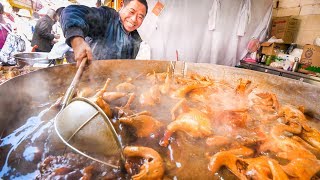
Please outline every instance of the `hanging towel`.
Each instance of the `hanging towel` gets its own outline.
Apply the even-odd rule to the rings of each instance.
[[[243,0],[241,4],[241,8],[238,20],[238,24],[237,33],[238,36],[244,36],[245,33],[248,25],[250,23],[251,17],[251,0]]]
[[[210,11],[209,11],[208,28],[211,31],[215,30],[217,22],[217,18],[219,14],[220,8],[221,10],[221,5],[220,0],[213,0],[213,3]]]

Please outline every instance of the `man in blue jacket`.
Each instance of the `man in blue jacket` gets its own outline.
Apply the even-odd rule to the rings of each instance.
[[[124,0],[124,5],[118,13],[113,9],[108,7],[92,8],[80,5],[72,5],[65,8],[62,13],[60,19],[63,31],[66,38],[66,43],[73,48],[77,65],[86,57],[89,61],[93,59],[99,60],[100,59],[134,59],[139,51],[140,44],[142,41],[136,29],[140,27],[148,11],[148,6],[146,0]]]

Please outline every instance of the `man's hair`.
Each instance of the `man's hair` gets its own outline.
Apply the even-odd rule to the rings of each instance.
[[[146,0],[136,0],[137,1],[143,4],[146,8],[146,15],[148,11],[148,4]],[[125,6],[130,2],[135,0],[133,0],[124,0],[124,6]]]
[[[4,12],[4,8],[1,2],[0,5],[0,14],[3,14]]]
[[[57,9],[56,12],[56,16],[60,16],[62,12],[62,10],[66,7],[61,7]]]

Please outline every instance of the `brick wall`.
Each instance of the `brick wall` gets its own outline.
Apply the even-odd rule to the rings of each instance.
[[[273,17],[290,16],[292,16],[298,19],[299,19],[299,30],[298,30],[295,42],[300,45],[302,46],[306,44],[312,44],[314,39],[317,37],[320,37],[320,0],[273,0],[274,4],[273,15]]]

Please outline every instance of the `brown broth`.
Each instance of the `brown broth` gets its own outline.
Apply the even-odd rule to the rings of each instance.
[[[138,173],[138,168],[142,163],[141,158],[129,159],[132,164],[136,164],[130,174],[104,166],[99,166],[97,163],[80,156],[68,153],[72,151],[66,147],[57,136],[53,127],[53,118],[58,111],[49,109],[49,102],[40,113],[27,119],[24,124],[18,127],[8,127],[15,130],[4,135],[0,142],[0,152],[1,150],[0,163],[1,169],[0,176],[4,179],[16,179],[20,178],[31,179],[39,178],[39,179],[51,177],[54,168],[65,166],[70,168],[71,173],[70,177],[78,178],[81,177],[83,168],[91,165],[94,166],[94,178],[99,178],[104,177],[110,179],[127,179],[131,175]],[[124,146],[143,146],[150,147],[157,151],[164,160],[165,168],[165,173],[164,178],[193,179],[238,179],[226,168],[221,168],[217,173],[213,173],[208,170],[208,164],[211,156],[218,152],[232,149],[234,145],[228,145],[220,147],[216,146],[208,146],[206,143],[206,138],[193,138],[183,132],[176,132],[170,139],[170,143],[168,147],[163,147],[158,144],[162,138],[167,125],[172,121],[170,112],[172,107],[180,100],[169,96],[162,96],[159,104],[152,106],[143,106],[138,103],[140,93],[150,90],[153,82],[139,79],[132,83],[139,88],[134,92],[138,95],[135,100],[131,105],[131,109],[136,113],[147,110],[152,113],[152,117],[162,122],[165,125],[152,134],[149,137],[141,138],[136,137],[134,128],[119,123],[116,112],[112,120]],[[259,139],[259,133],[255,130],[259,127],[268,134],[270,130],[279,121],[265,121],[254,113],[249,109],[250,118],[244,125],[236,125],[229,122],[220,122],[220,119],[214,120],[211,127],[214,134],[232,138],[234,142],[231,144],[241,144],[254,150],[254,157],[262,156],[258,152],[257,148]],[[234,99],[227,96],[236,88],[226,85],[226,87],[216,90],[218,92],[213,99],[210,105],[216,109],[229,108],[237,108],[243,99]],[[53,168],[46,171],[41,170],[41,165],[47,157],[56,158]],[[202,102],[188,101],[188,106],[192,108],[204,109]],[[318,120],[307,117],[309,125],[319,130],[320,126]],[[108,91],[114,91],[118,82],[112,82]],[[94,89],[103,86],[104,81],[90,86]],[[110,105],[113,109],[120,104],[124,105],[124,100]],[[263,154],[272,158],[276,158],[275,154],[269,152]],[[285,160],[277,159],[282,164],[288,163]],[[79,87],[87,87],[91,85],[84,83]],[[184,113],[179,110],[177,114]]]

